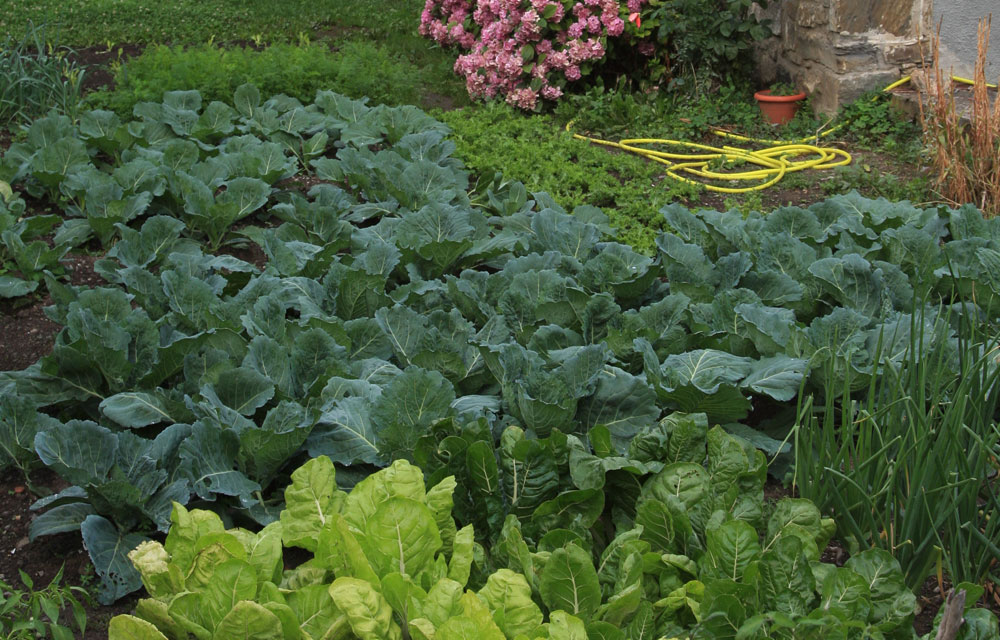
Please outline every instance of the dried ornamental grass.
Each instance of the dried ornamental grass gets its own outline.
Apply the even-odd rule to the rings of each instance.
[[[932,156],[935,188],[946,200],[956,205],[973,202],[990,218],[1000,213],[1000,118],[1000,98],[992,97],[985,77],[986,55],[988,50],[991,18],[979,22],[978,51],[974,80],[972,107],[966,124],[955,106],[951,77],[942,71],[940,63],[940,33],[932,38],[933,66],[930,74],[928,92],[930,98],[926,109],[921,101],[921,118],[927,144]]]

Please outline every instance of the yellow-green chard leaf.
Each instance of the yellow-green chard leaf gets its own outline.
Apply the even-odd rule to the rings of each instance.
[[[131,615],[118,615],[113,618],[108,626],[109,640],[168,640],[166,636],[158,630],[156,626],[146,621]]]
[[[500,569],[489,577],[486,584],[478,593],[479,597],[493,613],[493,619],[508,638],[514,637],[520,634],[530,634],[542,623],[543,613],[531,598],[531,589],[523,575],[514,572],[508,569]]]
[[[366,581],[354,578],[345,577],[336,579],[329,588],[329,592],[337,606],[346,615],[352,631],[361,640],[401,640],[401,628],[393,619],[392,610],[385,598]]]
[[[332,515],[330,519],[320,532],[315,557],[317,562],[333,571],[335,575],[354,577],[366,580],[377,588],[379,580],[357,538],[350,528],[345,518],[341,514],[337,513]]]
[[[286,508],[281,514],[280,519],[282,523],[282,539],[285,545],[296,546],[312,551],[316,551],[317,540],[321,531],[333,514],[338,513],[345,498],[345,494],[337,489],[335,481],[335,471],[332,461],[324,455],[309,461],[292,473],[292,483],[285,491]]]
[[[464,585],[468,582],[474,558],[475,545],[473,525],[467,525],[456,533],[451,551],[452,555],[448,565],[448,578]]]
[[[284,640],[284,634],[279,618],[263,606],[250,600],[241,600],[231,609],[220,622],[213,635],[211,640]]]
[[[562,610],[589,620],[601,603],[602,597],[597,575],[590,553],[571,542],[566,547],[558,549],[552,553],[541,572],[539,586],[542,600],[550,611]]]
[[[360,541],[362,546],[376,571],[381,575],[395,571],[415,577],[430,566],[442,545],[439,533],[430,510],[422,503],[407,498],[395,497],[381,503],[368,520],[366,534]]]

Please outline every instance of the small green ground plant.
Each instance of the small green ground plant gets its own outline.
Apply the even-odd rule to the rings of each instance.
[[[613,88],[599,85],[581,94],[567,95],[554,110],[555,117],[562,123],[573,121],[575,129],[591,132],[610,139],[631,137],[676,139],[714,144],[712,132],[717,129],[764,139],[795,139],[814,134],[822,124],[805,103],[791,122],[776,128],[765,122],[753,99],[753,90],[748,82],[738,80],[718,81],[695,78],[673,90],[652,91],[647,93],[626,91],[624,83]]]
[[[80,637],[86,632],[87,622],[83,604],[91,601],[90,595],[84,588],[62,584],[63,568],[61,568],[45,588],[36,589],[32,578],[22,570],[19,575],[22,586],[16,587],[0,580],[0,637],[4,640],[33,640],[37,638],[50,638],[54,640],[71,640],[75,637]]]
[[[856,160],[850,166],[836,168],[830,177],[822,181],[821,188],[826,194],[831,195],[855,190],[871,198],[885,198],[892,201],[900,201],[905,200],[920,204],[933,202],[937,198],[930,192],[930,180],[926,177],[919,176],[908,178],[901,178],[891,173],[875,168],[863,161]]]
[[[769,86],[770,95],[775,96],[791,96],[799,94],[800,92],[794,85],[786,82],[776,82]]]
[[[867,148],[895,154],[900,160],[912,162],[918,160],[923,149],[920,125],[911,118],[907,117],[893,101],[891,95],[881,91],[872,91],[864,94],[844,107],[838,115],[838,122],[844,122],[845,132],[849,139]]]

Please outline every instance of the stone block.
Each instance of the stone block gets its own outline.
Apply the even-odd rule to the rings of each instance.
[[[780,55],[780,50],[781,42],[779,38],[770,38],[757,43],[753,46],[754,72],[755,77],[760,86],[767,86],[776,81],[778,73],[777,61]]]
[[[850,73],[875,69],[877,65],[877,58],[874,52],[869,53],[853,54],[837,56],[835,60],[835,70],[839,73]]]
[[[838,76],[836,80],[838,106],[851,102],[867,91],[879,90],[899,79],[902,75],[898,69],[888,69],[857,72]]]
[[[802,27],[811,28],[828,24],[830,10],[824,3],[817,0],[804,0],[798,4],[795,20],[797,24]]]
[[[920,25],[913,25],[914,0],[838,0],[834,5],[830,26],[832,30],[840,32],[861,33],[880,30],[898,36],[913,35],[914,28]]]
[[[750,12],[760,21],[769,21],[771,34],[777,36],[781,34],[782,14],[782,8],[781,3],[775,3],[771,2],[765,9],[755,2],[751,7]]]
[[[836,86],[836,75],[833,70],[816,64],[811,64],[804,66],[785,66],[786,70],[794,77],[796,84],[804,89],[810,97],[810,104],[817,113],[835,113],[837,109]]]
[[[834,56],[868,55],[875,56],[878,51],[878,47],[865,36],[846,36],[838,35],[831,38],[831,44]]]
[[[826,29],[803,29],[798,34],[794,42],[786,43],[786,50],[793,50],[801,59],[817,62],[828,67],[834,67],[836,57],[831,40],[831,35]]]
[[[900,75],[899,70],[878,70],[839,74],[834,69],[815,64],[802,66],[790,65],[782,61],[778,63],[795,79],[797,85],[802,87],[809,93],[812,108],[818,113],[834,115],[841,106],[854,100],[866,91],[880,89],[898,79]]]
[[[885,61],[889,64],[919,64],[922,60],[922,52],[929,60],[929,51],[927,51],[922,43],[917,42],[912,43],[887,45],[883,50]]]

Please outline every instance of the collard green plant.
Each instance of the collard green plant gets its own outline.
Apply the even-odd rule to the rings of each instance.
[[[56,215],[43,215],[25,216],[26,202],[4,182],[0,182],[0,298],[15,298],[29,294],[37,289],[46,271],[54,275],[63,273],[64,269],[59,261],[71,247],[65,244],[58,244],[53,247],[40,238],[50,232],[62,219]]]

